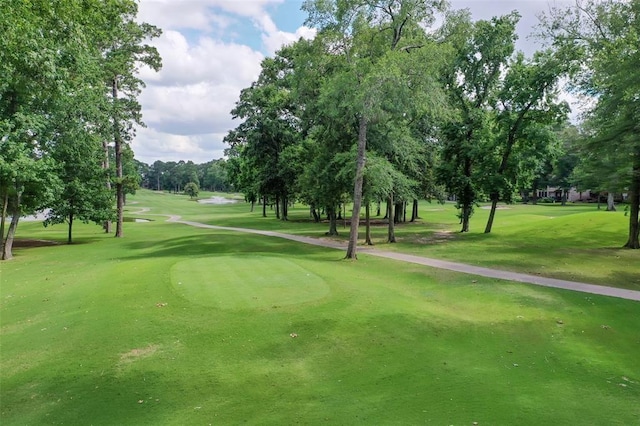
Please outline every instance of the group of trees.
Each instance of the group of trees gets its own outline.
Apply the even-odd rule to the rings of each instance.
[[[87,0],[80,2],[52,2],[48,0],[5,0],[0,5],[0,160],[0,196],[2,203],[0,230],[3,259],[11,258],[13,241],[20,216],[47,208],[49,212],[44,224],[67,222],[71,242],[73,221],[104,223],[109,232],[111,220],[116,220],[115,236],[122,237],[124,194],[138,183],[133,164],[133,154],[128,144],[134,134],[134,125],[141,125],[140,106],[136,99],[144,83],[138,78],[138,69],[142,64],[156,70],[162,65],[156,50],[144,42],[160,35],[160,29],[136,20],[137,2],[133,0]]]
[[[144,43],[161,33],[156,27],[136,21],[137,3],[133,0],[94,0],[63,2],[6,0],[0,6],[0,179],[2,258],[10,258],[13,239],[20,216],[49,207],[45,224],[68,222],[70,235],[74,220],[104,222],[108,232],[112,218],[116,220],[115,236],[122,236],[122,216],[125,193],[136,186],[138,179],[149,189],[196,193],[199,188],[242,191],[249,201],[275,204],[277,216],[285,220],[291,200],[307,202],[316,221],[322,212],[329,218],[329,234],[336,234],[336,222],[345,203],[353,203],[348,258],[355,258],[362,206],[368,231],[371,204],[387,203],[388,241],[395,242],[394,222],[412,204],[412,220],[417,216],[417,199],[451,197],[457,201],[462,232],[467,232],[477,202],[490,200],[492,209],[484,232],[491,232],[498,201],[511,202],[515,194],[534,193],[544,183],[630,194],[630,221],[627,248],[639,248],[640,172],[640,0],[581,0],[568,9],[553,9],[542,17],[539,34],[549,46],[529,57],[515,50],[517,12],[474,22],[467,11],[450,11],[445,0],[306,0],[307,24],[319,29],[314,40],[300,40],[263,61],[260,77],[242,92],[232,114],[241,123],[226,136],[228,159],[197,165],[191,162],[156,162],[150,166],[136,161],[128,144],[141,120],[137,97],[143,85],[136,72],[142,64],[156,70],[161,67],[158,51]],[[558,100],[558,84],[563,80],[590,99],[590,106],[578,126],[567,123],[568,105]]]
[[[355,258],[361,205],[365,207],[367,243],[370,203],[387,202],[388,240],[394,242],[394,217],[410,202],[416,215],[418,198],[440,198],[444,193],[456,200],[463,233],[469,230],[470,219],[479,200],[492,202],[485,233],[491,232],[498,201],[511,202],[515,194],[534,195],[541,185],[551,183],[566,190],[575,184],[584,189],[629,192],[631,201],[630,228],[627,247],[638,248],[638,197],[640,193],[639,105],[640,101],[639,46],[640,1],[584,1],[567,10],[554,9],[541,20],[540,35],[548,41],[549,47],[528,57],[514,50],[518,12],[473,23],[467,11],[450,11],[442,0],[306,0],[302,7],[309,15],[307,23],[319,29],[315,40],[300,40],[264,60],[259,79],[243,91],[231,115],[243,121],[227,135],[228,174],[237,189],[244,192],[251,201],[275,202],[277,216],[286,221],[288,201],[295,199],[308,203],[317,221],[321,209],[329,218],[329,234],[336,233],[335,220],[344,202],[353,202],[348,258]],[[560,80],[572,81],[572,87],[590,96],[595,106],[578,127],[567,122],[568,105],[558,99]],[[440,16],[441,26],[432,27]]]
[[[307,23],[319,29],[314,40],[300,40],[263,61],[260,78],[242,92],[232,114],[242,122],[226,136],[229,180],[252,201],[275,202],[277,216],[286,221],[288,201],[295,199],[308,203],[316,220],[321,209],[329,218],[329,234],[336,233],[335,219],[344,202],[353,202],[348,258],[355,258],[361,205],[364,209],[368,231],[370,203],[386,202],[390,242],[394,242],[394,216],[408,203],[416,204],[418,198],[440,198],[444,193],[456,199],[463,233],[467,231],[474,208],[480,200],[491,200],[491,213],[484,232],[491,232],[498,201],[511,202],[515,194],[530,194],[540,183],[553,181],[563,188],[573,182],[576,158],[594,158],[602,163],[589,171],[594,178],[601,170],[614,140],[620,156],[605,161],[615,169],[621,184],[633,194],[639,193],[631,184],[638,144],[638,73],[632,71],[638,60],[637,44],[631,38],[640,20],[631,18],[639,2],[590,2],[582,7],[591,22],[573,21],[565,11],[554,10],[541,25],[553,44],[529,57],[514,50],[518,12],[473,23],[467,11],[450,11],[442,0],[306,0],[302,6],[309,16]],[[560,80],[577,78],[576,86],[597,97],[598,104],[584,128],[568,124],[568,105],[558,99]],[[632,195],[632,223],[628,246],[637,247],[637,195]],[[609,94],[613,87],[635,87],[630,92],[623,90]],[[619,65],[610,54],[611,48],[623,58]],[[439,15],[443,24],[433,29]]]
[[[586,0],[577,2],[575,7],[564,10],[554,9],[542,21],[543,35],[551,42],[554,50],[562,53],[566,60],[575,64],[575,71],[571,76],[574,89],[588,98],[592,105],[586,112],[576,142],[577,161],[575,179],[578,185],[585,188],[607,191],[610,195],[616,192],[627,192],[630,210],[629,234],[625,247],[636,249],[640,248],[639,234],[640,186],[640,71],[640,0],[606,1]]]
[[[191,161],[165,162],[159,160],[150,165],[137,161],[136,164],[141,186],[145,188],[160,191],[170,191],[176,193],[184,192],[188,184],[192,183],[199,189],[214,191],[230,192],[234,189],[227,177],[227,165],[225,159],[217,159],[201,164],[196,164]]]

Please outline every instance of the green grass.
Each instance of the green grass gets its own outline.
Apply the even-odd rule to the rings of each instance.
[[[249,213],[246,205],[203,206],[182,197],[141,192],[127,215],[155,219],[148,223],[126,223],[124,240],[105,236],[97,226],[78,226],[76,244],[15,250],[16,259],[0,264],[0,361],[0,421],[3,425],[34,424],[412,424],[571,425],[578,424],[627,425],[640,423],[640,305],[636,302],[481,278],[360,255],[357,263],[340,260],[344,253],[273,238],[202,229],[164,222],[160,217],[134,214],[138,206],[152,207],[151,213],[181,213],[186,219],[226,225],[271,228],[318,236],[327,229],[306,222],[304,208],[292,211],[293,222],[285,224]],[[409,250],[411,239],[426,238],[449,225],[435,222],[401,227],[398,249]],[[37,223],[21,223],[18,237],[65,241],[65,227],[43,228]],[[506,230],[518,224],[518,210],[500,211],[505,223],[495,230],[516,241]],[[470,234],[466,244],[481,246],[481,235]],[[430,246],[463,245],[457,238]],[[453,211],[428,212],[426,205],[424,213],[444,217]],[[563,216],[590,215],[585,209]]]
[[[571,204],[509,205],[497,212],[492,234],[483,234],[488,214],[487,208],[477,208],[471,222],[471,232],[461,234],[454,205],[421,202],[420,221],[396,226],[397,244],[386,244],[387,228],[383,223],[373,227],[373,239],[377,248],[461,262],[465,263],[550,277],[630,289],[640,291],[640,251],[623,249],[628,234],[628,219],[622,211],[614,212],[599,211],[595,204]],[[182,202],[180,207],[175,207],[176,198],[185,200],[184,196],[165,195],[143,191],[136,197],[140,206],[153,204],[157,213],[176,213],[177,208],[185,219],[216,225],[254,228],[320,237],[328,230],[328,223],[315,224],[310,220],[308,207],[299,205],[291,209],[288,222],[277,221],[273,210],[268,210],[268,218],[262,218],[261,206],[256,205],[254,212],[250,212],[249,205],[244,203],[232,205],[201,205],[195,202]],[[343,221],[339,221],[339,239],[347,241],[349,229]],[[361,242],[364,238],[364,227],[361,227]]]

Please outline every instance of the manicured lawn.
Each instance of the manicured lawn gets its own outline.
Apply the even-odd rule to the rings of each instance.
[[[202,229],[164,222],[161,217],[134,214],[138,206],[152,207],[151,213],[181,214],[185,219],[225,225],[270,228],[318,236],[327,229],[305,221],[305,208],[293,209],[291,223],[259,218],[260,212],[248,213],[248,205],[204,206],[178,196],[142,192],[131,200],[128,215],[155,219],[148,223],[126,223],[124,240],[103,235],[98,226],[79,225],[76,244],[15,250],[16,259],[1,264],[0,313],[0,423],[4,425],[33,424],[377,424],[512,425],[637,424],[640,420],[640,303],[475,277],[360,255],[357,263],[340,260],[344,253],[273,238]],[[424,205],[424,225],[405,225],[398,230],[401,242],[393,248],[446,257],[462,256],[463,238],[470,247],[470,262],[481,257],[480,245],[504,235],[509,244],[518,247],[518,209],[500,211],[494,237],[474,233],[416,247],[408,243],[457,226],[450,206]],[[21,223],[18,237],[65,241],[64,227],[43,229],[39,223]],[[579,247],[594,240],[590,231],[583,241],[567,231],[565,250],[584,250],[592,261],[600,262],[601,251],[614,249]],[[555,223],[560,219],[602,213],[578,210],[552,219],[536,218],[541,223]],[[497,240],[486,257],[496,261]],[[535,220],[525,223],[531,235]],[[548,265],[557,260],[550,250]],[[558,240],[552,250],[563,250]],[[557,207],[540,207],[545,212]]]
[[[640,250],[629,250],[621,248],[626,241],[628,229],[628,219],[622,210],[615,212],[598,211],[596,204],[551,204],[529,205],[516,204],[503,207],[497,212],[492,234],[483,234],[488,214],[487,208],[477,208],[471,222],[471,233],[461,234],[454,205],[422,202],[419,222],[401,224],[396,227],[397,244],[386,244],[387,228],[384,223],[373,226],[373,238],[377,248],[408,253],[519,272],[636,290],[640,290]],[[241,203],[233,205],[200,205],[194,202],[183,202],[182,216],[186,219],[217,225],[255,228],[322,237],[328,229],[328,223],[315,224],[310,220],[308,207],[299,205],[291,209],[288,222],[277,221],[273,211],[268,209],[268,217],[263,219],[261,207],[257,205],[251,214],[249,204]],[[161,206],[157,212],[176,213],[175,200],[184,197],[142,191],[137,197],[140,206],[150,204]],[[343,221],[339,221],[339,239],[347,241],[349,229]],[[364,227],[361,227],[361,242],[364,238]]]

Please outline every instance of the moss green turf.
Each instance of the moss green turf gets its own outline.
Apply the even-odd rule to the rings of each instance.
[[[320,236],[325,227],[307,223],[304,208],[293,209],[291,223],[284,224],[248,211],[247,205],[224,206],[200,205],[183,197],[143,192],[130,200],[127,216],[152,218],[150,223],[127,223],[123,240],[104,235],[96,225],[77,226],[77,244],[18,249],[14,260],[0,264],[0,423],[4,425],[41,424],[342,424],[541,425],[627,425],[640,423],[640,303],[476,277],[361,255],[357,262],[343,261],[341,252],[268,237],[202,229],[164,222],[160,216],[136,215],[137,206],[152,207],[151,213],[182,214],[186,219],[225,225],[259,227]],[[487,238],[480,234],[441,237],[438,232],[456,229],[451,207],[424,205],[423,220],[430,214],[434,221],[399,227],[401,242],[394,248],[461,260],[466,242],[470,261],[478,261],[483,243],[489,260],[499,264],[515,243],[545,237],[534,231],[536,221],[560,237],[546,253],[529,249],[548,266],[558,262],[558,251],[583,254],[591,262],[604,265],[611,261],[607,254],[627,256],[628,276],[590,273],[589,277],[638,277],[635,252],[618,251],[614,242],[620,239],[617,222],[608,229],[586,229],[584,224],[606,216],[590,207],[540,207],[541,212],[558,211],[553,220],[523,213],[519,206],[498,213],[495,234]],[[37,223],[21,223],[18,238],[65,240],[64,227],[43,228]],[[553,224],[572,217],[580,224],[572,233]],[[500,236],[508,246],[500,252]]]

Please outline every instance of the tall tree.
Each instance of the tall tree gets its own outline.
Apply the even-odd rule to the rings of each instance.
[[[262,71],[257,81],[241,92],[240,98],[232,112],[233,117],[244,121],[227,135],[225,141],[233,146],[243,144],[242,148],[237,147],[236,152],[244,156],[244,160],[253,170],[251,175],[257,179],[256,185],[261,196],[275,199],[277,216],[286,221],[289,198],[292,194],[292,183],[287,160],[283,155],[287,147],[299,142],[292,102],[289,77],[292,72],[288,48],[284,47],[274,58],[267,58],[262,63]]]
[[[438,169],[439,178],[449,192],[455,195],[463,232],[469,232],[469,222],[476,204],[482,193],[481,180],[483,176],[477,164],[487,157],[489,143],[493,137],[492,118],[492,110],[495,105],[497,92],[499,88],[500,76],[513,52],[516,38],[515,28],[520,16],[517,12],[485,21],[470,22],[468,12],[450,16],[443,28],[443,36],[455,49],[455,56],[450,68],[443,77],[452,104],[457,110],[457,116],[442,128],[443,148],[442,161]]]
[[[587,113],[595,131],[591,139],[590,145],[606,146],[609,151],[619,153],[621,158],[626,158],[619,165],[620,175],[624,176],[627,183],[630,207],[628,236],[624,247],[640,250],[640,72],[640,49],[640,0],[617,1],[609,0],[604,1],[586,0],[577,3],[573,8],[553,9],[542,22],[542,34],[547,37],[558,51],[569,52],[568,57],[576,61],[579,66],[574,82],[577,89],[593,99],[594,105]]]
[[[57,101],[73,92],[96,86],[98,68],[93,65],[95,57],[90,38],[92,27],[84,21],[85,8],[80,3],[37,0],[29,2],[9,0],[0,3],[0,120],[0,150],[3,173],[0,177],[0,191],[3,202],[3,225],[7,213],[12,217],[6,236],[2,225],[3,259],[11,258],[13,241],[20,216],[46,206],[57,188],[53,162],[46,156],[48,143],[54,134],[55,122],[52,113],[58,105]]]
[[[557,101],[557,82],[566,72],[566,66],[561,59],[557,58],[550,52],[536,52],[532,60],[528,62],[522,53],[518,53],[509,64],[497,95],[497,110],[495,114],[496,135],[493,139],[492,148],[493,156],[489,156],[488,160],[495,159],[495,163],[489,161],[485,176],[491,201],[491,209],[484,233],[491,233],[498,201],[502,199],[509,202],[518,185],[519,178],[532,175],[532,170],[522,170],[535,165],[534,158],[547,156],[549,149],[548,144],[553,143],[553,139],[540,136],[547,126],[547,134],[552,134],[549,127],[565,119],[568,108],[565,103]],[[535,127],[540,127],[537,132]]]
[[[138,71],[142,65],[157,71],[161,68],[161,59],[155,47],[146,44],[147,41],[160,36],[161,30],[153,25],[138,22],[136,18],[138,9],[137,2],[130,0],[119,1],[112,0],[103,2],[101,11],[103,16],[102,25],[96,33],[96,43],[102,52],[103,60],[104,77],[111,100],[111,109],[110,113],[115,155],[115,177],[117,217],[115,237],[123,237],[123,216],[125,197],[125,179],[123,167],[124,146],[134,137],[134,124],[143,125],[137,98],[145,83],[138,77]]]
[[[302,7],[309,15],[307,22],[320,30],[318,36],[323,42],[328,53],[343,57],[346,66],[343,72],[335,76],[325,89],[341,91],[350,115],[356,117],[358,134],[353,195],[353,208],[348,249],[345,258],[356,259],[357,245],[368,133],[372,124],[379,120],[385,106],[394,106],[384,95],[394,93],[391,89],[408,85],[406,75],[386,71],[391,62],[382,61],[394,52],[407,52],[422,47],[426,40],[424,28],[434,23],[436,13],[445,9],[445,2],[438,0],[306,0]]]

